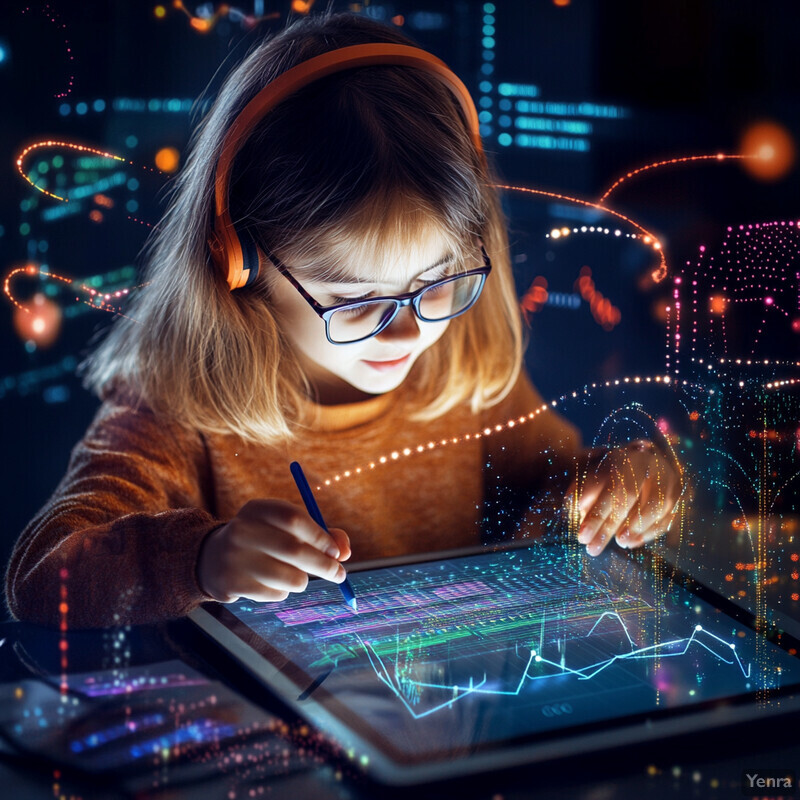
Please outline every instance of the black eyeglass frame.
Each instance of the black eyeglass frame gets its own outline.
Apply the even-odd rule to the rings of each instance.
[[[268,250],[263,251],[277,269],[295,288],[317,314],[325,323],[326,340],[335,345],[344,345],[356,343],[371,338],[387,328],[394,320],[401,309],[411,305],[418,319],[424,322],[442,322],[459,316],[471,308],[479,298],[492,267],[490,259],[482,243],[480,247],[485,266],[447,277],[425,286],[415,291],[393,296],[372,297],[338,304],[331,306],[323,306],[316,301],[293,276],[287,266]],[[394,310],[371,334],[346,342],[335,341],[330,334],[330,320],[334,313],[343,309],[354,308],[366,305],[372,305],[379,302],[393,302],[395,306]],[[424,317],[420,309],[422,295],[429,290],[471,275],[480,275],[482,279],[470,303],[459,311],[446,317],[431,319]]]

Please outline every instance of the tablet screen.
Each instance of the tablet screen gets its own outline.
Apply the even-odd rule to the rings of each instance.
[[[779,694],[800,681],[800,663],[787,647],[756,635],[750,619],[718,596],[677,584],[665,567],[646,570],[636,558],[610,549],[593,559],[581,548],[551,544],[349,573],[359,603],[357,615],[346,606],[336,584],[313,580],[306,591],[280,603],[262,604],[242,601],[215,609],[214,614],[289,676],[298,690],[293,705],[319,704],[398,763],[411,765],[582,730],[597,730],[625,722],[700,709],[715,701]]]

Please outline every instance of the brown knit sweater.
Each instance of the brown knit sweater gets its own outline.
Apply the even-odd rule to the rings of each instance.
[[[281,498],[303,506],[287,465],[297,459],[303,466],[327,523],[349,532],[354,562],[415,552],[440,550],[479,543],[486,516],[499,513],[508,486],[543,494],[548,481],[560,492],[579,444],[578,431],[552,411],[544,411],[520,425],[519,418],[542,406],[542,399],[524,376],[504,401],[477,416],[462,406],[431,422],[411,422],[406,418],[404,388],[356,404],[313,408],[317,424],[291,442],[272,446],[253,446],[232,435],[206,435],[155,416],[145,405],[135,409],[131,398],[121,391],[105,399],[81,441],[72,450],[67,472],[48,501],[21,534],[11,558],[6,577],[7,601],[15,618],[57,626],[61,620],[61,585],[67,588],[66,622],[72,628],[145,623],[180,617],[208,599],[197,583],[196,564],[204,536],[231,518],[251,498]],[[516,419],[514,427],[494,428]]]

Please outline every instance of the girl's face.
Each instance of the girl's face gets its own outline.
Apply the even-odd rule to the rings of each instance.
[[[307,377],[315,388],[320,402],[326,404],[354,402],[395,389],[403,382],[418,357],[441,337],[447,328],[448,321],[430,323],[419,320],[411,307],[402,308],[389,326],[375,336],[356,343],[334,345],[326,339],[324,322],[289,281],[275,270],[271,290],[272,305]],[[446,276],[454,265],[453,256],[441,234],[432,233],[421,238],[418,245],[390,264],[378,262],[348,264],[344,275],[324,279],[314,278],[302,269],[293,269],[291,259],[285,262],[297,280],[316,301],[324,306],[375,296],[391,296],[413,291]]]

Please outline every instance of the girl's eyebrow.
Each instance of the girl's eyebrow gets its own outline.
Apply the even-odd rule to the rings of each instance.
[[[354,276],[343,268],[336,267],[328,269],[322,269],[317,272],[310,271],[309,281],[329,285],[378,285],[382,281],[372,281]],[[438,267],[443,266],[455,259],[453,253],[447,253],[446,255],[430,266],[424,269],[411,279],[412,281],[433,270]]]

